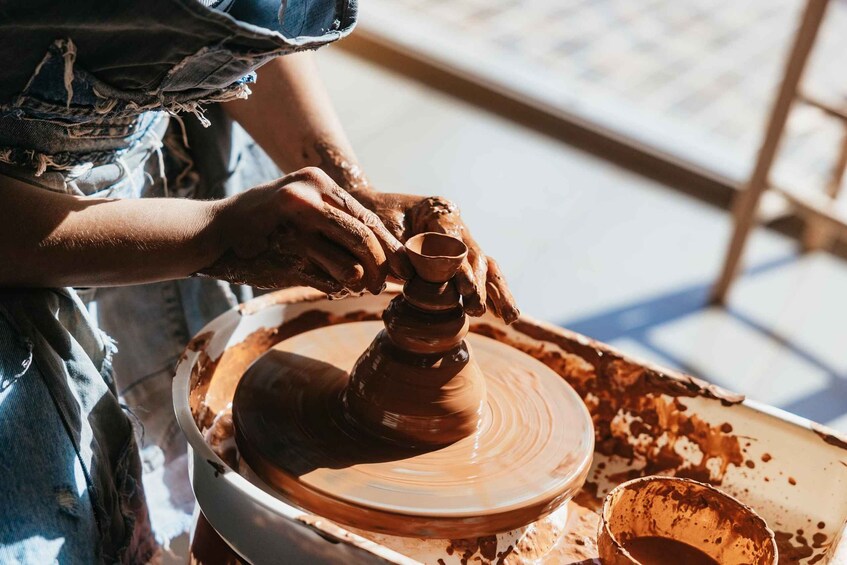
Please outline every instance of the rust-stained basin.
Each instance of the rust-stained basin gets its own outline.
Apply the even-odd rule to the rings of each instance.
[[[459,563],[536,562],[543,557],[544,563],[573,563],[597,558],[596,535],[602,498],[618,484],[649,474],[677,475],[712,484],[754,509],[775,531],[781,563],[838,563],[846,550],[839,544],[847,516],[847,441],[832,432],[796,416],[752,402],[682,374],[663,370],[623,355],[609,347],[563,329],[524,317],[508,328],[492,316],[472,320],[471,330],[521,350],[551,367],[579,393],[592,416],[595,430],[595,455],[585,486],[573,501],[539,527],[478,540],[414,540],[345,529],[290,505],[279,495],[237,472],[238,461],[225,438],[225,413],[241,374],[260,354],[289,337],[327,325],[377,319],[396,291],[330,302],[314,290],[289,289],[260,297],[215,319],[192,340],[177,367],[173,386],[176,415],[192,449],[190,475],[198,503],[211,524],[234,549],[255,564],[286,562],[333,563]]]

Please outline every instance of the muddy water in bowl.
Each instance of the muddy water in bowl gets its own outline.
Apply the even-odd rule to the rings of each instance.
[[[603,505],[602,520],[598,536],[598,549],[603,562],[612,565],[674,565],[682,563],[690,565],[711,565],[727,563],[742,563],[752,565],[775,565],[777,561],[777,550],[774,534],[753,510],[711,486],[687,479],[654,476],[636,479],[622,484],[610,492]]]

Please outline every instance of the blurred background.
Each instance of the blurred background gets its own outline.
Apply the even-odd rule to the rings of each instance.
[[[366,172],[381,190],[444,195],[458,202],[478,241],[500,262],[525,313],[605,341],[637,357],[672,367],[847,432],[847,247],[837,234],[846,232],[840,202],[826,197],[838,193],[847,156],[845,133],[847,4],[839,0],[805,2],[794,0],[394,0],[364,0],[358,29],[350,38],[317,54],[322,72]],[[790,111],[773,166],[767,169],[770,186],[746,221],[753,228],[745,247],[741,271],[722,306],[710,305],[710,292],[720,273],[733,230],[732,201],[748,186],[790,55],[803,64],[791,45],[806,14],[805,42],[813,48],[798,89],[790,89]]]

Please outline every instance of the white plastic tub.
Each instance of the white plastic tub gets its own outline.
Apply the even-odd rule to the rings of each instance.
[[[574,500],[581,506],[595,510],[609,489],[629,478],[657,472],[707,480],[755,509],[779,535],[781,563],[847,563],[847,542],[841,543],[847,519],[847,440],[808,420],[747,400],[687,376],[639,362],[584,337],[525,317],[509,328],[491,316],[473,320],[471,330],[517,347],[549,365],[573,385],[592,412],[597,432],[595,458],[585,490]],[[260,297],[215,319],[195,337],[178,364],[173,386],[176,415],[192,450],[191,479],[198,503],[211,524],[235,550],[252,563],[420,563],[408,554],[433,562],[440,558],[458,563],[463,557],[442,542],[392,541],[395,550],[360,536],[292,506],[230,469],[205,441],[201,431],[231,398],[238,379],[251,361],[282,338],[324,325],[377,318],[397,289],[379,295],[329,301],[313,290],[289,289]],[[593,539],[566,536],[561,543],[580,543],[579,555],[591,557]]]

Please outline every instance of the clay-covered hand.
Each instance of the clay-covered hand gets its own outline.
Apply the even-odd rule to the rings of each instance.
[[[373,212],[367,209],[318,168],[308,167],[220,202],[213,222],[225,243],[226,252],[210,266],[200,270],[197,274],[261,288],[279,288],[302,285],[313,287],[335,297],[367,290],[375,294],[383,289],[389,270],[399,277],[408,276],[410,267],[402,249],[402,245]]]
[[[376,192],[366,187],[350,190],[358,201],[377,215],[392,234],[398,239],[405,242],[409,237],[422,232],[436,232],[448,234],[464,241],[469,250],[467,258],[456,276],[456,282],[467,313],[474,316],[479,316],[486,312],[486,306],[507,323],[513,323],[519,317],[519,310],[496,261],[483,253],[463,221],[458,208],[453,202],[441,197],[423,197],[414,195]]]

